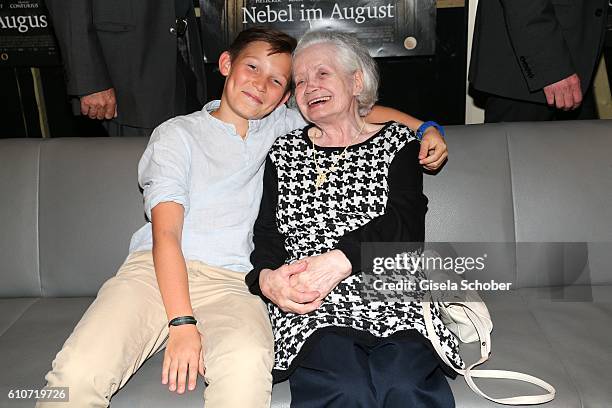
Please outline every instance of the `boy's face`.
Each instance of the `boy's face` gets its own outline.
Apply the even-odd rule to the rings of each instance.
[[[243,119],[259,119],[270,113],[278,106],[286,101],[289,95],[288,88],[291,72],[291,56],[286,53],[280,53],[270,54],[269,44],[258,41],[246,46],[234,60],[230,58],[229,53],[225,52],[221,55],[219,62],[220,71],[226,78],[222,98],[227,104],[233,115]]]

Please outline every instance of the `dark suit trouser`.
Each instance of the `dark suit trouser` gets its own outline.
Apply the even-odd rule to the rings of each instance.
[[[598,117],[594,97],[591,87],[583,98],[583,102],[576,110],[570,111],[564,111],[556,109],[545,104],[536,103],[507,98],[494,95],[488,95],[485,105],[485,123],[535,121],[570,120],[580,120],[597,119]]]
[[[106,131],[108,136],[113,137],[150,137],[151,133],[153,132],[154,128],[144,128],[136,127],[125,125],[120,124],[115,120],[104,120],[102,123]]]
[[[453,395],[438,360],[433,354],[432,350],[420,341],[408,338],[382,339],[372,344],[356,338],[337,334],[325,334],[316,344],[289,378],[292,398],[291,408],[361,408],[407,408],[451,408],[455,406]]]

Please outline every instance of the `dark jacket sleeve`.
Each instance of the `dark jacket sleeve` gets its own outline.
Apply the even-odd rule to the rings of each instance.
[[[46,0],[46,4],[49,11],[56,36],[58,41],[67,80],[67,91],[69,95],[82,96],[107,89],[113,87],[93,22],[92,0]]]
[[[522,72],[530,90],[533,92],[567,77],[576,72],[568,47],[562,33],[562,29],[551,0],[501,0],[508,33]],[[568,10],[558,10],[557,13],[574,12],[571,7],[567,6]]]
[[[265,297],[262,293],[259,284],[259,278],[260,272],[264,269],[276,269],[284,264],[288,258],[288,254],[285,248],[285,238],[278,230],[276,216],[276,211],[278,200],[278,187],[277,170],[272,160],[268,157],[265,165],[263,187],[263,194],[258,216],[254,226],[253,236],[254,248],[250,258],[251,262],[253,266],[253,270],[246,275],[245,280],[250,292],[261,297],[267,301]]]
[[[423,185],[423,176],[422,169],[418,161],[418,155],[420,144],[416,140],[406,144],[395,156],[389,168],[388,179],[388,199],[385,212],[364,225],[346,234],[340,238],[335,248],[341,250],[352,264],[352,273],[355,274],[361,271],[361,242],[423,242],[425,234],[425,214],[427,210],[427,199],[422,191]]]

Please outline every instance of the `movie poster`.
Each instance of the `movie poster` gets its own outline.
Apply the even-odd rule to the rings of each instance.
[[[368,47],[373,57],[431,55],[435,53],[435,32],[436,10],[435,0],[331,0],[200,0],[203,45],[206,61],[215,62],[220,54],[243,28],[254,26],[267,26],[279,29],[297,38],[309,29],[329,29],[353,34]]]
[[[60,64],[60,59],[50,24],[50,20],[43,0],[0,0],[0,66],[47,66]]]

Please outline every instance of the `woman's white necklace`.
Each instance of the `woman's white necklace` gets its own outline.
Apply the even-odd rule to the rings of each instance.
[[[327,181],[328,175],[337,170],[337,166],[340,160],[344,158],[347,148],[353,144],[349,143],[338,156],[332,158],[332,164],[330,168],[326,170],[323,170],[318,163],[317,154],[314,142],[314,138],[313,136],[312,141],[313,160],[317,174],[315,182],[315,187],[317,190]],[[358,133],[353,139],[353,141],[359,138],[365,126],[365,121],[363,121]]]

